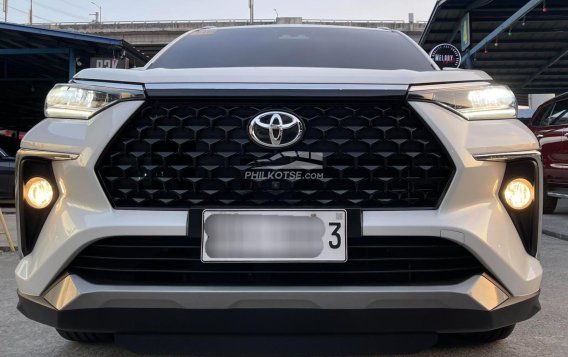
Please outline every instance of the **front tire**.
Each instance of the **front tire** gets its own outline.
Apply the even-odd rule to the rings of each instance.
[[[495,342],[499,340],[505,339],[510,336],[514,329],[516,325],[512,325],[494,330],[481,332],[469,333],[461,335],[461,337],[469,342],[474,343],[478,343],[483,344]]]
[[[558,200],[558,198],[548,196],[545,191],[543,198],[543,213],[546,214],[553,214],[557,206]]]
[[[63,338],[67,340],[75,342],[88,343],[96,343],[113,342],[113,334],[97,333],[86,332],[70,331],[56,329],[59,335]]]

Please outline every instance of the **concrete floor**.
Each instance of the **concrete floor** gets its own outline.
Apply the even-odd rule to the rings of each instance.
[[[558,201],[558,205],[556,210],[555,210],[554,214],[544,215],[543,218],[543,233],[559,238],[563,239],[568,240],[568,199],[563,199]]]
[[[1,208],[8,226],[9,233],[15,245],[17,245],[17,236],[16,219],[15,210],[12,208]],[[0,250],[7,250],[8,245],[5,234],[0,234]],[[3,229],[0,225],[0,231]]]

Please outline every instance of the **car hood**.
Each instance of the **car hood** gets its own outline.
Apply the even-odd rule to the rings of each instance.
[[[143,84],[158,83],[250,83],[315,84],[369,84],[392,85],[403,85],[481,81],[489,81],[493,79],[485,72],[468,70],[448,70],[419,72],[407,70],[379,70],[359,69],[323,68],[282,67],[233,67],[229,68],[155,69],[85,69],[76,74],[74,79],[81,80],[106,81]]]

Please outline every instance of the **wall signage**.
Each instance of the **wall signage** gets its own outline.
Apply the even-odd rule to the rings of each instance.
[[[456,47],[450,44],[440,44],[433,48],[431,52],[430,51],[430,56],[439,67],[442,68],[450,67],[453,68],[459,68],[462,60],[461,53]]]

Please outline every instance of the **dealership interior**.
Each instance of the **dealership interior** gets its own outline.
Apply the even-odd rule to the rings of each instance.
[[[519,104],[526,108],[531,108],[530,113],[546,99],[568,91],[568,4],[563,0],[438,0],[429,20],[421,30],[420,44],[427,53],[440,44],[450,44],[459,49],[462,59],[459,67],[486,71],[498,82],[509,85],[517,95]],[[43,119],[43,99],[55,83],[68,81],[78,70],[110,63],[112,67],[130,68],[142,66],[151,58],[139,48],[137,43],[131,44],[124,39],[133,29],[101,36],[101,28],[104,24],[82,26],[80,30],[56,29],[52,26],[0,23],[0,95],[2,102],[0,109],[0,147],[12,155],[18,149],[19,141],[27,130]],[[236,24],[247,25],[247,21]]]

